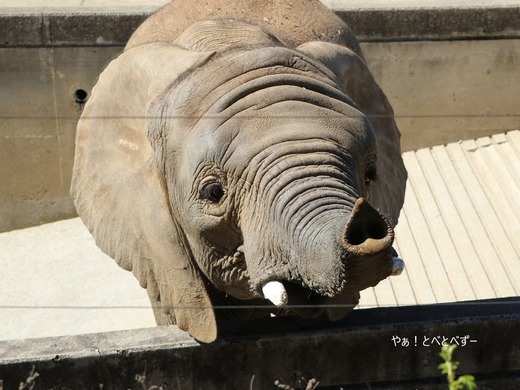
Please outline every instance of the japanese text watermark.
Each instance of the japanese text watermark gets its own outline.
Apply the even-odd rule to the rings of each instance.
[[[424,347],[456,345],[459,346],[464,347],[472,343],[477,343],[477,339],[472,339],[470,335],[458,336],[411,336],[411,337],[399,335],[393,335],[391,339],[394,347],[402,347],[406,348],[411,347]]]

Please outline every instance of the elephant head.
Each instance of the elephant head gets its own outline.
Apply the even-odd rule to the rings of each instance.
[[[324,42],[312,42],[290,48],[259,26],[237,21],[221,20],[195,23],[171,43],[151,43],[128,49],[110,64],[100,76],[78,124],[72,192],[77,209],[101,249],[134,274],[150,296],[158,324],[176,324],[201,341],[210,342],[217,338],[217,318],[246,317],[291,311],[305,317],[316,316],[326,311],[330,319],[342,318],[357,302],[361,290],[375,285],[401,267],[392,249],[393,231],[403,202],[406,174],[400,154],[399,137],[390,106],[361,58],[346,47]],[[236,304],[250,306],[250,310],[215,310]]]

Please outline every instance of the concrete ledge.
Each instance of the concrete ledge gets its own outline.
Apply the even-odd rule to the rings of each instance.
[[[132,13],[109,13],[94,10],[90,13],[76,13],[72,11],[65,13],[39,13],[13,14],[21,11],[4,9],[4,13],[0,15],[0,45],[5,47],[16,46],[108,46],[116,45],[124,46],[130,36],[135,30],[153,11]]]
[[[449,7],[428,6],[404,7],[390,3],[385,7],[379,7],[374,9],[360,8],[354,4],[340,6],[334,2],[327,5],[348,23],[361,41],[435,40],[509,38],[516,38],[520,36],[520,4],[495,2],[488,6],[472,7],[453,5]],[[27,8],[2,7],[0,15],[0,46],[46,46],[125,45],[129,37],[141,22],[159,7],[150,5],[139,7],[75,7]]]
[[[224,336],[215,344],[201,345],[174,327],[147,329],[70,337],[0,342],[0,376],[6,389],[16,387],[33,369],[38,372],[37,385],[42,388],[52,387],[81,389],[104,388],[137,388],[136,375],[145,373],[147,389],[150,385],[187,389],[271,389],[276,380],[296,386],[299,377],[317,378],[321,389],[342,387],[346,389],[446,389],[446,384],[438,371],[440,343],[447,340],[460,345],[454,358],[462,363],[457,372],[474,374],[480,389],[516,389],[520,378],[520,300],[515,298],[454,304],[363,310],[356,310],[344,321],[330,325],[321,320],[303,321],[287,318],[275,318],[263,321],[227,323],[223,328]],[[466,336],[466,345],[461,344]]]
[[[491,7],[481,8],[460,8],[386,9],[351,11],[335,11],[343,20],[350,25],[360,42],[384,41],[450,40],[461,39],[481,39],[518,38],[520,34],[520,5],[515,7],[495,8]]]

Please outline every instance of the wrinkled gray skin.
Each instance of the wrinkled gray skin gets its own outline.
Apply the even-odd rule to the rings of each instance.
[[[158,324],[176,324],[201,341],[212,342],[217,336],[217,319],[249,317],[293,313],[309,318],[326,312],[331,320],[342,318],[358,301],[360,291],[391,275],[393,231],[403,202],[406,174],[400,154],[399,137],[390,105],[368,71],[355,39],[345,25],[317,1],[301,0],[280,5],[269,1],[190,2],[182,0],[173,2],[143,24],[132,37],[124,53],[112,62],[100,76],[79,122],[72,190],[78,212],[102,249],[126,269],[132,270],[151,298]],[[263,288],[269,281],[279,281],[288,298],[274,307],[264,298]],[[213,310],[213,306],[238,305],[263,306],[256,310]]]

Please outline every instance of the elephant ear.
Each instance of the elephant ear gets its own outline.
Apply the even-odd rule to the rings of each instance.
[[[400,140],[400,134],[394,119],[393,110],[388,100],[376,82],[363,59],[346,47],[326,42],[308,42],[298,47],[298,50],[319,60],[342,81],[348,95],[355,103],[358,109],[367,116],[376,133],[378,148],[378,159],[377,164],[378,178],[373,184],[368,197],[369,202],[383,213],[394,227],[397,223],[399,214],[403,204],[407,175],[401,155]]]
[[[164,179],[157,169],[153,150],[146,137],[145,124],[147,111],[153,100],[162,96],[176,78],[209,60],[213,53],[192,52],[172,45],[154,43],[128,50],[111,62],[101,75],[87,103],[77,128],[76,148],[71,191],[78,213],[96,240],[97,245],[123,268],[132,271],[151,298],[157,322],[162,325],[175,323],[194,337],[204,342],[216,340],[217,332],[215,317],[204,281],[192,258],[182,230],[171,213]]]

